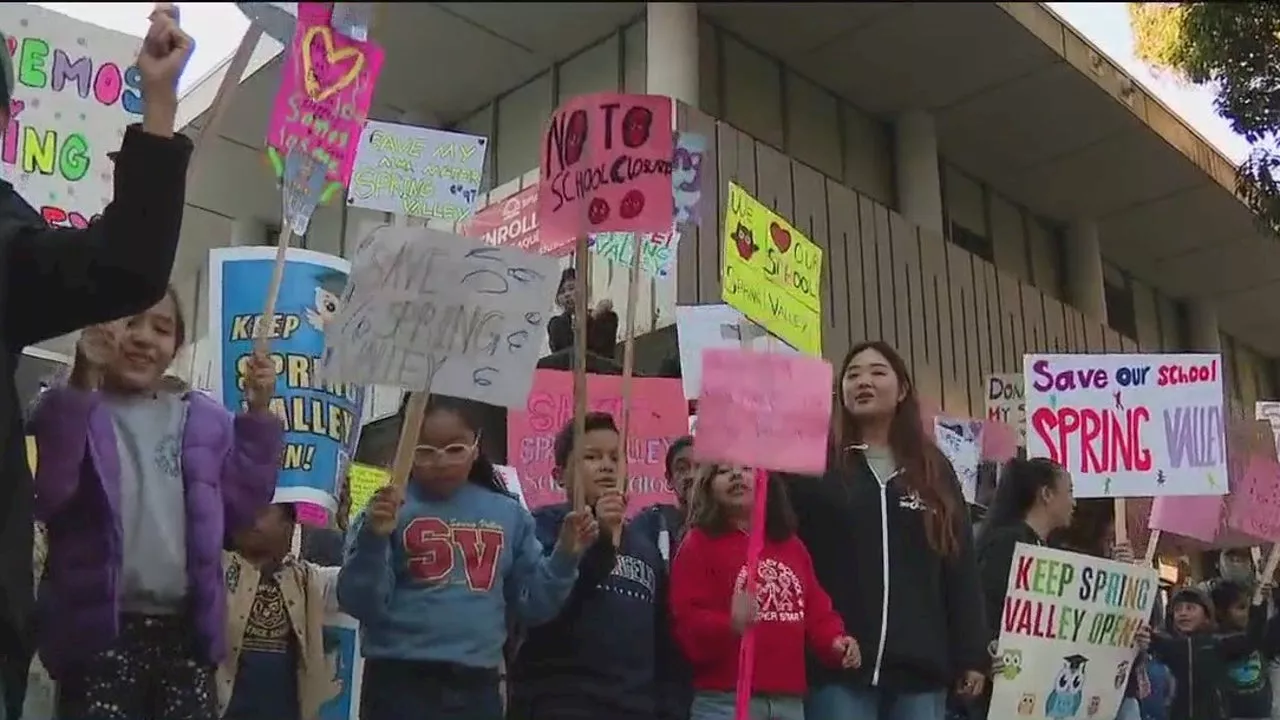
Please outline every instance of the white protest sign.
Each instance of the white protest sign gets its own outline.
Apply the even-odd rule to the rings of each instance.
[[[523,407],[531,388],[559,277],[557,260],[507,247],[493,247],[475,239],[422,227],[383,227],[376,230],[355,258],[338,315],[326,332],[326,349],[319,367],[327,381],[365,385],[393,385],[413,391],[423,390],[510,407]]]
[[[1028,457],[1047,456],[1072,473],[1075,497],[1136,497],[1166,495],[1221,495],[1228,492],[1221,357],[1215,354],[1079,354],[1075,355],[1024,355]]]
[[[106,153],[119,150],[126,125],[140,121],[142,109],[141,76],[135,64],[142,39],[81,21],[28,3],[1,3],[0,28],[4,29],[13,67],[15,85],[10,110],[10,121],[0,153],[4,179],[12,183],[20,195],[53,226],[83,228],[108,205],[113,194],[113,166]]]
[[[985,386],[985,412],[988,420],[1004,423],[1015,430],[1018,441],[1018,447],[1026,447],[1026,424],[1025,401],[1023,386],[1023,375],[1016,373],[988,374]]]
[[[981,460],[982,436],[983,422],[977,420],[936,417],[934,421],[935,441],[942,452],[950,462],[960,484],[965,501],[971,504],[976,503],[976,494],[978,482],[978,471]]]
[[[434,129],[370,120],[362,131],[348,191],[348,203],[357,207],[404,216],[459,222],[471,216],[481,181],[487,144],[485,137]]]
[[[506,488],[509,492],[516,496],[523,508],[528,509],[527,503],[517,469],[515,467],[504,465],[494,465],[495,469],[503,481]]]
[[[746,319],[742,313],[727,304],[676,306],[676,322],[683,389],[686,399],[697,399],[701,391],[702,357],[705,350],[714,348],[741,349],[745,338],[747,349],[758,352],[799,353],[793,348],[769,333],[761,326]]]
[[[1070,718],[1115,718],[1118,711],[1136,654],[1134,635],[1148,621],[1159,586],[1157,572],[1152,568],[1020,543],[1014,555],[1001,617],[997,652],[1004,665],[994,678],[989,717],[994,719],[1063,720]]]

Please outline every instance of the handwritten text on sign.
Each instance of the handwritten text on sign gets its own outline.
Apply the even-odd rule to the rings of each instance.
[[[667,277],[673,264],[680,236],[677,231],[671,230],[665,233],[645,233],[607,232],[592,234],[589,238],[589,247],[596,254],[623,267],[630,268],[635,255],[635,247],[636,238],[640,238],[640,269],[646,274],[652,277]]]
[[[799,473],[820,473],[825,470],[827,442],[832,403],[832,366],[825,360],[790,354],[760,353],[734,349],[713,348],[703,352],[701,390],[698,402],[699,431],[694,442],[698,455],[707,460]]]
[[[1063,464],[1073,475],[1077,497],[1105,497],[1222,494],[1227,471],[1220,356],[1211,354],[1081,355],[1028,355],[1024,356],[1028,456],[1045,455]]]
[[[816,356],[822,354],[820,284],[823,251],[779,215],[762,204],[731,181],[725,221],[724,258],[722,285],[722,299],[804,354]]]
[[[400,228],[381,227],[357,256],[339,314],[327,338],[323,367],[327,377],[351,383],[393,385],[412,390],[426,390],[511,407],[522,407],[530,389],[558,279],[556,260],[427,228]]]
[[[120,149],[125,125],[136,121],[142,111],[141,76],[134,63],[140,43],[139,38],[84,22],[26,3],[4,3],[0,5],[0,27],[4,27],[14,75],[9,120],[0,151],[4,175],[52,226],[83,228],[109,203],[112,195],[112,166],[105,153]]]
[[[1139,628],[1148,620],[1159,586],[1154,569],[1019,543],[1015,553],[1000,621],[998,650],[1004,669],[994,677],[991,718],[1065,719],[1075,717],[1115,718],[1136,654],[1133,640]]]
[[[299,21],[282,67],[281,82],[275,98],[266,141],[269,155],[279,176],[283,174],[283,162],[289,150],[297,145],[326,165],[328,186],[324,200],[349,182],[362,127],[367,117],[374,89],[384,58],[383,49],[371,43],[359,42],[334,32],[328,25],[331,10],[322,3],[299,3]]]
[[[458,222],[470,216],[477,197],[483,171],[487,141],[482,137],[461,133],[370,120],[361,134],[347,202],[361,208],[399,215]]]
[[[538,211],[545,241],[557,243],[591,233],[607,231],[634,232],[669,232],[674,214],[671,170],[674,149],[670,97],[659,96],[600,93],[575,97],[559,108],[551,118],[542,147]]]
[[[992,374],[987,376],[985,399],[985,408],[987,420],[1003,423],[1013,429],[1017,436],[1019,447],[1025,446],[1026,427],[1025,398],[1023,386],[1023,375],[1014,373],[1007,374]]]

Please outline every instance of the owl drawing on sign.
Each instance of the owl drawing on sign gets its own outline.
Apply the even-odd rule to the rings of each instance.
[[[1086,673],[1085,666],[1089,659],[1079,654],[1065,656],[1063,665],[1057,673],[1045,704],[1045,716],[1054,720],[1062,720],[1076,717],[1082,705]]]
[[[1032,716],[1035,712],[1036,698],[1034,694],[1028,693],[1024,693],[1021,698],[1018,704],[1017,709],[1018,714],[1022,716]]]
[[[1021,673],[1023,657],[1021,650],[1014,649],[1002,650],[1001,658],[1002,666],[999,674],[1006,680],[1014,680]]]

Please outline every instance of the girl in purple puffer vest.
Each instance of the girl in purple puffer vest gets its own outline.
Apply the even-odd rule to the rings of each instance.
[[[49,553],[37,600],[37,634],[40,656],[59,686],[57,717],[72,720],[217,720],[215,669],[225,653],[225,601],[220,552],[227,533],[252,524],[256,512],[272,500],[283,443],[283,425],[266,407],[276,385],[273,363],[263,355],[247,358],[244,393],[248,410],[234,417],[215,401],[199,392],[177,393],[162,387],[162,376],[184,341],[185,329],[175,293],[171,290],[159,304],[136,316],[84,331],[77,347],[75,365],[66,386],[46,391],[31,421],[40,459],[35,477],[36,515],[47,527]]]

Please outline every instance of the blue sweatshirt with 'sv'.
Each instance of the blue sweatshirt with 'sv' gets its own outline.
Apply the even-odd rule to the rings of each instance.
[[[340,608],[361,623],[363,656],[373,658],[446,662],[477,668],[498,668],[507,634],[508,608],[524,625],[535,626],[555,618],[572,590],[577,576],[578,559],[557,549],[546,555],[535,533],[533,517],[514,498],[468,483],[448,498],[430,498],[410,484],[394,533],[381,538],[367,528],[363,511],[353,522],[336,588]]]

